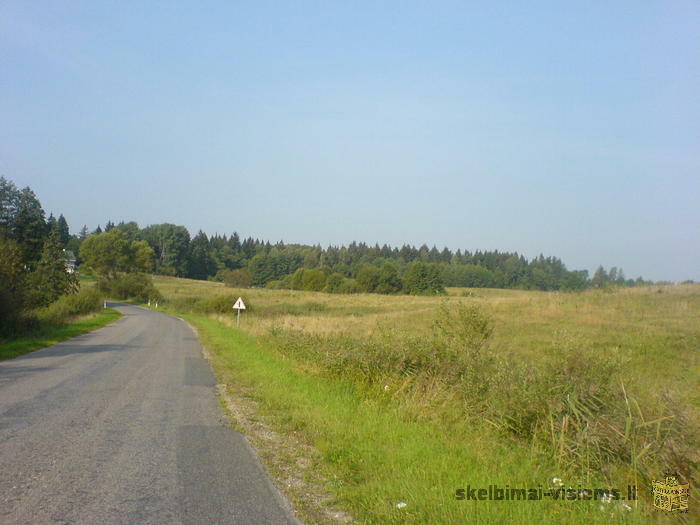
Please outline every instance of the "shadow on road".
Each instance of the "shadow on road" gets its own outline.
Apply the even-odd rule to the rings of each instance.
[[[0,362],[0,377],[4,374],[5,368],[12,368],[12,364],[25,360],[52,357],[57,357],[75,354],[90,354],[106,352],[112,352],[127,351],[133,348],[137,348],[139,345],[123,344],[85,345],[75,344],[76,340],[80,342],[81,338],[89,336],[89,333],[84,336],[80,336],[74,339],[69,343],[59,343],[51,347],[32,352],[8,361]],[[38,370],[36,367],[32,370]]]

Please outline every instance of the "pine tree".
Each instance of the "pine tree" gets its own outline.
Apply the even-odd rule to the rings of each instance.
[[[52,212],[51,212],[47,220],[46,221],[46,231],[49,232],[52,230],[57,229],[57,221]]]
[[[68,224],[64,216],[61,214],[57,221],[57,226],[59,235],[59,239],[61,243],[64,248],[70,240],[71,237],[69,229]]]
[[[599,288],[605,286],[608,282],[608,274],[602,266],[599,266],[595,272],[591,281],[591,285]]]
[[[44,244],[40,258],[36,266],[36,270],[30,275],[30,292],[32,299],[32,303],[36,306],[48,305],[62,295],[78,292],[78,282],[75,275],[67,271],[64,251],[61,245],[57,228],[53,229]]]
[[[47,234],[47,226],[45,220],[45,214],[36,196],[32,190],[28,187],[20,191],[17,207],[17,211],[11,227],[11,238],[18,242],[23,251],[23,262],[28,268],[33,269],[41,256],[42,252],[42,248]]]
[[[216,271],[216,267],[211,255],[211,251],[209,241],[205,233],[200,230],[197,235],[193,238],[190,246],[191,250],[189,260],[189,277],[196,279],[206,280],[209,275],[213,275]]]

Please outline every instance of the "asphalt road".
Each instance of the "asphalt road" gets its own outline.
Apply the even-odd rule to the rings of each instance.
[[[214,377],[208,364],[202,357],[197,337],[182,320],[132,305],[115,305],[125,316],[103,329],[12,360],[0,362],[0,523],[5,524],[230,524],[297,524],[286,502],[272,485],[246,440],[227,425],[229,421],[217,401]]]

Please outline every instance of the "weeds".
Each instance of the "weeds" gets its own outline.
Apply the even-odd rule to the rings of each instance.
[[[260,409],[280,419],[282,431],[297,432],[323,453],[316,466],[329,474],[336,494],[350,504],[358,518],[377,523],[478,523],[480,507],[455,507],[449,496],[434,489],[459,486],[466,478],[472,482],[564,479],[566,487],[635,484],[645,493],[645,480],[673,469],[690,481],[696,479],[698,455],[697,370],[700,335],[696,319],[700,311],[700,289],[695,285],[664,287],[661,295],[653,288],[622,289],[610,294],[597,289],[575,294],[479,289],[478,296],[460,294],[466,290],[452,289],[448,297],[383,296],[368,294],[346,296],[284,290],[247,289],[243,293],[255,304],[255,311],[237,331],[232,313],[212,313],[200,320],[221,336],[222,359],[232,360],[229,384],[242,382],[244,339],[260,345],[250,349],[250,364],[260,376],[251,388],[256,392],[271,389]],[[654,517],[648,493],[640,498],[640,512],[615,511],[612,503],[571,507],[489,507],[483,523],[545,521],[543,512],[563,512],[552,523],[642,522]],[[236,293],[219,284],[160,277],[156,280],[172,304],[185,304],[193,312],[201,298]],[[349,396],[334,410],[329,396],[312,397],[325,386]],[[301,383],[296,394],[291,377],[271,379],[281,368],[287,367]],[[398,422],[412,426],[404,438],[396,440]],[[426,435],[412,442],[416,427],[424,428]],[[436,439],[428,454],[422,447],[428,439]]]
[[[193,297],[189,296],[168,300],[168,306],[179,311],[204,314],[230,314],[234,312],[233,306],[240,296],[246,306],[246,312],[250,313],[254,310],[254,306],[247,296],[233,295],[209,295],[202,297]]]
[[[481,308],[470,304],[451,308],[442,304],[429,333],[418,335],[385,329],[374,337],[358,339],[345,335],[316,335],[275,328],[269,337],[286,357],[306,363],[322,375],[352,381],[364,395],[401,406],[420,419],[448,424],[459,419],[467,419],[476,424],[486,423],[499,429],[505,438],[516,439],[549,457],[561,472],[596,475],[602,472],[610,478],[624,471],[648,480],[652,473],[672,468],[689,476],[696,472],[697,464],[685,435],[691,432],[687,418],[678,413],[680,404],[669,391],[665,398],[639,397],[639,390],[624,382],[629,359],[615,347],[603,351],[593,348],[565,332],[558,335],[554,345],[535,364],[510,353],[495,352],[490,345],[495,325]]]
[[[83,315],[98,311],[103,308],[103,298],[101,294],[93,288],[86,288],[75,294],[65,295],[61,296],[58,300],[46,307],[38,310],[36,314],[40,323],[55,326],[61,325],[72,317]]]

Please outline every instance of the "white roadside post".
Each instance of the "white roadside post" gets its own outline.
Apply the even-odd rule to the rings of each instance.
[[[241,310],[245,310],[247,308],[246,307],[241,297],[240,296],[233,306],[234,307],[232,308],[237,310],[237,327],[241,326],[240,325],[240,314]]]

